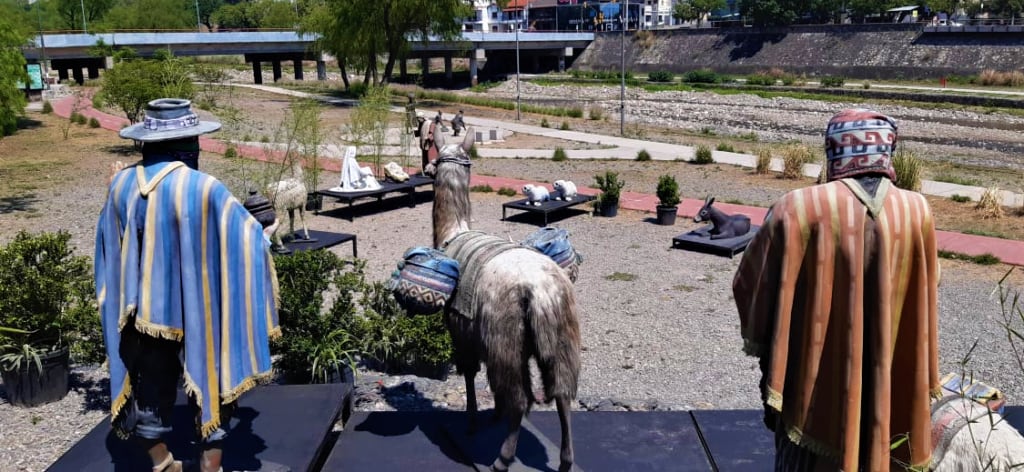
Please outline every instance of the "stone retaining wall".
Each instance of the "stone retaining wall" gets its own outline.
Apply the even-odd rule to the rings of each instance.
[[[913,78],[930,79],[953,74],[963,75],[976,74],[984,69],[1017,70],[1024,68],[1024,33],[924,33],[920,25],[878,24],[879,25],[797,26],[786,28],[717,28],[656,30],[627,33],[625,37],[626,62],[632,71],[642,73],[663,70],[679,73],[700,68],[710,68],[723,73],[747,74],[773,67],[800,74],[827,75],[872,79]],[[622,33],[596,33],[595,40],[573,63],[572,68],[584,70],[619,70]]]

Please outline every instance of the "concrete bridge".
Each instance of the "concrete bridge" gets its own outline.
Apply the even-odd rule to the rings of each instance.
[[[281,66],[282,61],[292,61],[296,80],[304,79],[302,61],[316,61],[318,80],[326,79],[325,56],[314,52],[315,35],[303,35],[292,31],[206,32],[136,32],[49,34],[36,35],[34,45],[23,50],[28,62],[49,61],[51,69],[57,70],[61,81],[72,77],[80,83],[86,78],[98,78],[100,69],[112,66],[110,58],[96,57],[89,51],[100,41],[115,48],[130,47],[143,57],[152,56],[157,49],[168,49],[178,56],[244,55],[245,61],[252,64],[255,83],[262,83],[262,63],[272,63],[274,81],[282,77]],[[476,83],[478,72],[478,61],[488,59],[492,55],[496,58],[506,58],[518,48],[526,59],[527,69],[537,67],[543,57],[557,61],[558,69],[564,69],[565,62],[595,39],[593,33],[561,33],[543,32],[499,33],[467,32],[460,40],[413,42],[410,55],[400,61],[400,73],[405,75],[407,59],[421,59],[425,66],[432,57],[445,58],[445,74],[450,80],[452,72],[452,57],[469,57],[471,82]]]

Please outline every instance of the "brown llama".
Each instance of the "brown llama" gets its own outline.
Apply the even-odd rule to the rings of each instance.
[[[475,430],[477,409],[474,379],[483,361],[495,401],[496,419],[507,419],[508,432],[491,470],[505,471],[514,460],[521,424],[535,399],[531,383],[529,359],[533,357],[541,374],[545,402],[555,401],[561,425],[560,471],[570,471],[574,460],[570,420],[571,401],[576,397],[580,362],[579,318],[573,285],[564,271],[550,257],[500,238],[469,229],[471,207],[469,198],[470,164],[468,152],[473,143],[474,132],[468,130],[462,144],[445,144],[443,132],[435,136],[438,158],[427,166],[426,173],[434,177],[433,231],[434,246],[460,262],[461,273],[455,297],[445,311],[445,320],[453,342],[455,364],[465,378],[470,432]]]

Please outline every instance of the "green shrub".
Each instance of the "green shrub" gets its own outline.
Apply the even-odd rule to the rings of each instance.
[[[758,174],[768,174],[770,170],[772,156],[771,149],[766,146],[761,146],[756,153],[756,165],[755,172]]]
[[[866,90],[871,88],[871,83],[867,81],[864,81],[862,84],[862,88]]]
[[[720,75],[709,69],[700,69],[687,72],[683,75],[682,81],[688,83],[709,83],[713,84],[722,82],[722,78]]]
[[[452,346],[441,312],[431,315],[407,316],[383,283],[377,282],[364,286],[363,316],[357,318],[352,328],[355,337],[360,340],[360,349],[368,359],[375,360],[386,372],[399,373],[431,374],[433,372],[422,372],[423,366],[436,366],[450,363],[452,352]]]
[[[482,184],[484,185],[479,185],[471,186],[469,190],[471,192],[490,193],[495,191],[491,186],[487,184]]]
[[[724,143],[719,143],[716,147],[717,152],[718,151],[727,152],[736,152],[731,144],[726,143],[722,142]]]
[[[98,119],[94,117],[90,117],[88,121],[88,126],[91,128],[100,128],[101,125]]]
[[[660,71],[655,71],[648,74],[648,81],[653,82],[660,82],[664,83],[671,82],[675,79],[673,72],[662,70]]]
[[[779,78],[784,86],[791,86],[795,84],[798,78],[793,74],[785,74]]]
[[[326,382],[344,367],[354,368],[354,360],[359,351],[360,344],[352,329],[356,319],[355,296],[365,288],[364,269],[365,263],[358,261],[350,265],[329,250],[315,250],[298,252],[283,256],[274,256],[279,288],[279,319],[282,335],[272,343],[272,353],[277,356],[275,364],[289,381],[299,383]],[[325,293],[333,286],[337,292],[329,306],[325,307]]]
[[[894,154],[892,158],[892,164],[895,171],[895,179],[893,183],[898,187],[906,190],[919,191],[921,187],[921,176],[924,164],[922,159],[914,152],[901,146]]]
[[[680,193],[676,179],[672,176],[667,174],[659,176],[659,179],[656,191],[660,206],[667,207],[677,206],[680,202]]]
[[[845,83],[845,78],[843,77],[831,76],[821,77],[820,83],[822,87],[843,87]]]
[[[53,112],[53,108],[51,103],[48,100],[43,102],[42,109],[42,113],[45,114],[49,114]]]
[[[568,159],[567,153],[565,151],[562,147],[556,147],[553,153],[552,161],[557,162],[562,162]]]
[[[468,155],[469,153],[470,158],[475,160],[480,158],[480,156],[476,146],[475,143],[474,144],[470,149]]]
[[[754,74],[747,76],[746,81],[747,85],[772,86],[776,84],[776,79],[770,76],[762,74]]]
[[[969,261],[981,265],[993,265],[998,264],[1002,261],[997,257],[990,253],[987,253],[975,256],[965,254],[951,251],[940,250],[938,250],[938,257],[947,259]]]
[[[601,120],[603,117],[603,110],[599,105],[594,105],[589,108],[589,120]]]
[[[550,124],[546,117],[544,118],[542,118],[542,120],[540,124],[541,127],[546,128],[550,128]]]
[[[955,194],[949,198],[953,201],[958,203],[962,203],[971,202],[971,197],[967,196]]]
[[[692,161],[696,164],[709,164],[714,162],[714,161],[711,149],[705,145],[699,145],[696,151],[694,161]]]
[[[608,171],[603,175],[598,174],[594,176],[596,186],[601,192],[598,198],[598,202],[602,205],[617,205],[620,199],[621,191],[626,182],[619,180],[617,172]]]
[[[714,136],[717,134],[712,127],[702,127],[700,131],[700,134],[707,136]]]
[[[638,161],[649,161],[651,160],[651,156],[647,150],[645,149],[641,149],[637,154],[635,160]]]
[[[576,106],[570,107],[567,111],[567,116],[574,118],[582,118],[584,115],[584,111],[582,106]]]
[[[563,121],[559,129],[562,130],[569,130],[570,128],[570,126],[568,122],[567,121]]]
[[[515,189],[508,187],[502,187],[497,190],[497,195],[508,196],[513,197],[517,195],[517,193]]]
[[[226,149],[224,153],[224,157],[230,159],[232,159],[238,157],[238,153],[235,147],[231,145],[229,145]]]

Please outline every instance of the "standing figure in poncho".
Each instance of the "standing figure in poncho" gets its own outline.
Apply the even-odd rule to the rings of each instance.
[[[226,434],[228,411],[237,398],[272,373],[268,340],[279,333],[275,301],[276,277],[267,239],[261,226],[220,181],[195,169],[199,152],[198,135],[218,130],[220,123],[198,121],[187,100],[162,99],[149,102],[144,122],[121,130],[121,137],[143,142],[143,162],[115,173],[97,227],[95,262],[96,287],[109,363],[113,426],[122,438],[131,437],[149,452],[155,471],[178,471],[182,469],[160,437],[170,431],[171,414],[183,374],[186,392],[199,409],[197,425],[205,447],[200,461],[203,472],[219,470],[221,461],[220,443]]]
[[[775,203],[741,261],[733,286],[746,353],[759,357],[766,426],[776,431],[776,471],[889,471],[913,467],[928,469],[931,453],[930,401],[938,389],[937,288],[939,274],[933,216],[923,195],[894,187],[892,159],[898,129],[892,118],[864,109],[840,111],[829,122],[826,133],[827,183],[789,192]]]

